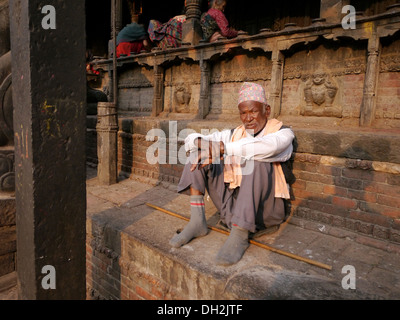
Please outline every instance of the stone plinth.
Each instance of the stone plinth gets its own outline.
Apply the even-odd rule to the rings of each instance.
[[[100,182],[108,185],[117,183],[118,179],[117,164],[117,134],[118,130],[117,117],[117,111],[114,103],[100,102],[98,104],[97,124],[96,128],[97,132],[98,162],[98,177]]]

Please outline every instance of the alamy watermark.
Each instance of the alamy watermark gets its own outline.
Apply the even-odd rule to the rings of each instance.
[[[356,271],[354,266],[350,265],[346,265],[342,267],[342,274],[346,274],[342,279],[341,285],[342,283],[342,288],[346,290],[351,289],[356,289]]]
[[[41,282],[42,288],[46,290],[51,289],[56,289],[56,270],[54,266],[50,265],[44,265],[41,271],[42,274],[46,274],[43,278]]]
[[[342,9],[342,14],[346,14],[347,15],[343,17],[341,22],[342,26],[342,28],[346,30],[349,29],[356,29],[356,10],[354,6],[350,5],[345,5]]]
[[[42,7],[41,12],[43,14],[47,14],[42,18],[42,22],[41,24],[43,29],[47,30],[48,29],[56,29],[56,10],[54,6],[50,5],[46,5]]]
[[[184,142],[188,135],[197,133],[195,130],[186,128],[178,131],[177,121],[169,121],[168,135],[161,128],[155,128],[148,131],[146,137],[146,141],[156,141],[146,149],[146,159],[149,164],[185,164],[189,163],[210,164],[217,164],[221,163],[219,149],[213,149],[212,160],[210,163],[210,156],[208,148],[193,150],[188,154],[185,149],[185,145],[183,145],[178,149],[179,142]],[[254,160],[248,159],[243,155],[235,155],[234,159],[230,157],[224,157],[224,164],[227,165],[235,163],[240,164],[241,175],[248,175],[252,173],[254,168]],[[217,129],[201,129],[200,135],[203,136],[211,135],[220,131]],[[245,149],[246,154],[255,154],[255,146],[252,144],[248,144]],[[200,155],[201,157],[200,162],[198,162]]]

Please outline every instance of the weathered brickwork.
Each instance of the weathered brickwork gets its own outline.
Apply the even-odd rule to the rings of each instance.
[[[97,218],[92,218],[87,221],[88,233],[86,251],[86,267],[87,299],[94,300],[100,299],[147,300],[171,300],[194,299],[213,299],[222,298],[229,299],[233,298],[233,294],[225,292],[224,282],[206,273],[200,273],[185,266],[153,247],[141,242],[127,233],[113,229]]]
[[[400,191],[398,165],[381,163],[370,161],[330,157],[307,154],[296,154],[293,165],[296,182],[292,185],[294,198],[292,202],[295,215],[339,227],[352,230],[378,238],[395,242],[400,242],[400,231],[399,227],[400,217],[400,203],[399,199]]]

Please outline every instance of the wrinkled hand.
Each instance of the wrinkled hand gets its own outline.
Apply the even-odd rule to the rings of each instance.
[[[193,171],[197,168],[200,169],[211,163],[217,163],[216,159],[222,160],[225,152],[224,145],[222,141],[220,142],[210,141],[198,138],[194,142],[197,147],[197,153],[195,153],[192,160],[191,171]]]

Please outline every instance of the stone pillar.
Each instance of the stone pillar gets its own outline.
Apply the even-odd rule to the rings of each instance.
[[[363,96],[363,100],[361,105],[360,118],[360,126],[370,126],[375,117],[376,98],[377,84],[379,73],[380,46],[380,42],[379,38],[375,34],[368,40],[368,54],[366,71],[364,83]]]
[[[186,20],[182,26],[182,43],[189,43],[192,45],[197,45],[202,38],[202,30],[200,25],[201,9],[201,0],[186,0]]]
[[[348,5],[350,4],[350,0],[321,0],[320,5],[320,18],[326,19],[327,24],[328,23],[340,23],[342,19],[342,10],[343,6]]]
[[[97,122],[96,131],[97,131],[98,177],[100,184],[110,185],[118,182],[117,157],[117,135],[118,131],[117,110],[115,103],[105,102],[98,102]]]
[[[210,64],[208,61],[204,60],[200,60],[201,79],[200,90],[200,99],[199,104],[198,117],[199,119],[203,119],[208,115],[210,108],[211,93],[210,82]]]
[[[16,183],[17,264],[18,292],[19,299],[86,299],[85,239],[86,235],[86,170],[85,147],[86,122],[85,21],[85,2],[80,0],[51,0],[52,9],[41,12],[42,8],[46,2],[39,0],[10,0],[13,101],[14,107],[14,132]],[[55,29],[43,29],[42,20],[45,24],[55,22]]]
[[[281,106],[281,99],[283,80],[283,72],[284,56],[280,50],[273,50],[271,60],[272,60],[271,81],[271,88],[269,100],[269,104],[271,107],[271,117],[277,118],[280,114]]]
[[[164,68],[161,66],[156,64],[154,67],[154,88],[153,99],[152,116],[154,117],[159,115],[163,110],[164,98],[163,100],[164,92]]]

